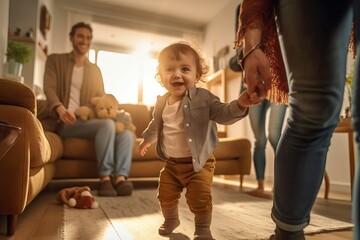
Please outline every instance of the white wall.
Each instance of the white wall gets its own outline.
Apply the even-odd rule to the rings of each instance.
[[[221,48],[227,45],[230,47],[230,52],[227,56],[225,61],[228,65],[229,60],[236,52],[232,49],[235,38],[235,22],[236,8],[241,1],[234,0],[225,7],[207,26],[205,36],[204,49],[208,57],[214,56]],[[346,192],[350,192],[348,146],[347,135],[342,133],[334,133],[328,155],[326,168],[331,182],[331,190]],[[233,137],[245,137],[253,141],[253,134],[247,117],[233,125],[228,127],[228,136]],[[241,77],[227,81],[227,101],[234,99],[238,96],[240,87]],[[270,180],[273,179],[273,175],[274,154],[269,143],[266,150],[266,155],[267,161],[265,177]],[[255,179],[255,173],[252,165],[251,175],[246,177],[247,178]]]
[[[228,46],[229,48],[229,54],[225,57],[225,61],[224,61],[227,66],[230,60],[235,54],[235,50],[233,46],[235,38],[236,9],[241,1],[237,0],[232,0],[229,4],[225,6],[223,10],[207,25],[205,34],[204,47],[205,55],[209,58],[213,57],[221,48]],[[228,126],[228,137],[248,137],[252,132],[249,123],[248,119],[245,119],[231,126]],[[227,82],[227,101],[233,100],[238,96],[240,89],[241,78],[236,79],[232,79]],[[208,62],[211,64],[211,61]]]
[[[34,73],[33,88],[37,87],[36,89],[42,92],[41,90],[43,87],[43,77],[45,69],[46,55],[43,49],[46,47],[49,54],[51,52],[52,40],[54,31],[56,31],[54,21],[53,22],[54,16],[54,0],[39,0],[38,2],[37,9],[38,13],[36,25],[36,39],[37,43],[35,49],[36,53],[35,56]],[[45,5],[51,17],[50,24],[50,30],[46,32],[46,37],[45,39],[40,30],[40,17],[41,9],[43,5]]]
[[[96,48],[100,46],[105,47],[114,46],[114,48],[132,50],[132,44],[128,45],[127,42],[133,41],[138,31],[147,32],[151,34],[169,35],[165,38],[153,39],[156,41],[155,46],[162,45],[164,41],[177,41],[181,39],[185,39],[195,45],[202,42],[203,38],[201,27],[196,25],[188,24],[184,21],[159,21],[157,15],[151,14],[132,13],[131,11],[117,7],[110,8],[96,4],[91,4],[91,2],[84,4],[84,2],[79,0],[57,0],[55,3],[55,23],[57,27],[54,37],[52,52],[59,52],[70,51],[73,47],[69,44],[68,37],[68,27],[71,27],[76,21],[93,22],[94,37],[92,46]],[[109,25],[108,31],[114,30],[114,38],[110,41],[104,38],[98,36],[103,32],[98,28],[104,25]],[[129,40],[124,43],[122,36],[129,36]],[[127,31],[120,29],[126,29],[131,31]],[[137,37],[141,38],[142,34]]]
[[[5,73],[4,69],[4,65],[6,60],[6,55],[5,57],[7,47],[8,29],[9,4],[9,0],[2,0],[4,1],[0,1],[0,76]]]
[[[226,46],[229,46],[230,52],[226,57],[225,62],[228,63],[229,59],[235,54],[235,50],[233,49],[233,45],[235,38],[235,21],[236,9],[241,1],[237,0],[233,0],[227,5],[223,9],[207,26],[206,28],[204,44],[204,49],[206,50],[206,54],[210,57],[214,56],[220,49]]]
[[[34,32],[34,42],[23,42],[30,47],[32,52],[32,56],[29,63],[24,63],[22,74],[24,78],[24,83],[33,89],[35,85],[42,87],[42,81],[44,69],[44,65],[46,58],[45,54],[41,48],[45,47],[50,45],[51,39],[51,31],[48,32],[46,40],[42,35],[39,29],[40,23],[40,11],[42,6],[45,5],[49,11],[51,16],[52,15],[51,11],[53,7],[53,0],[11,0],[9,7],[8,15],[9,23],[9,30],[12,34],[16,28],[20,28],[21,30],[20,36],[25,36],[26,32],[31,28]]]
[[[13,34],[17,27],[21,29],[20,36],[25,36],[25,33],[31,28],[35,30],[36,29],[38,0],[30,0],[26,1],[22,0],[10,0],[9,21],[9,31]],[[32,87],[34,78],[34,71],[35,59],[34,57],[36,53],[36,42],[32,43],[28,42],[22,42],[31,48],[32,56],[29,62],[23,65],[22,75],[24,78],[24,83],[30,87]]]
[[[54,8],[54,26],[53,37],[51,46],[50,53],[62,53],[66,51],[66,41],[70,41],[68,36],[67,27],[67,16],[65,7],[62,2],[63,1],[55,1]]]

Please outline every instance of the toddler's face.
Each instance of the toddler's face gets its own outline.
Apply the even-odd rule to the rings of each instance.
[[[197,72],[196,65],[194,57],[190,54],[186,54],[180,53],[179,59],[172,58],[167,61],[160,67],[159,72],[161,79],[162,83],[166,89],[170,92],[173,97],[177,97],[180,99],[184,96],[187,89],[194,87],[197,80]]]

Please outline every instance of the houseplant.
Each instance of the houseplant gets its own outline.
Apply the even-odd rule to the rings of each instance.
[[[31,49],[26,44],[19,42],[13,41],[9,41],[8,43],[6,57],[7,55],[8,69],[8,73],[13,74],[17,76],[21,76],[23,63],[24,64],[30,61],[31,53]]]

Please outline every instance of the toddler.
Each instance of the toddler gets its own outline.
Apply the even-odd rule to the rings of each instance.
[[[185,196],[190,210],[194,215],[195,226],[194,239],[213,239],[210,230],[212,215],[212,203],[211,188],[215,165],[215,159],[212,153],[218,143],[216,123],[223,124],[232,124],[248,115],[248,107],[259,103],[260,100],[256,92],[250,95],[245,91],[238,98],[229,103],[224,103],[216,96],[206,89],[196,87],[197,82],[205,80],[208,68],[204,60],[197,51],[185,42],[179,42],[168,46],[161,51],[158,58],[158,65],[156,77],[159,82],[168,92],[162,96],[158,97],[153,113],[153,117],[147,128],[143,133],[144,140],[140,143],[140,154],[144,157],[149,146],[156,141],[156,150],[159,157],[167,163],[160,172],[158,190],[158,198],[165,221],[159,228],[159,235],[167,235],[180,225],[178,210],[179,199],[184,188],[186,188]]]

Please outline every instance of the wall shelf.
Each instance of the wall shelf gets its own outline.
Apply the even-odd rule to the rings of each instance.
[[[14,41],[24,42],[31,43],[35,43],[35,40],[33,38],[24,36],[9,35],[8,38],[9,40]]]
[[[221,69],[216,72],[212,74],[207,78],[206,87],[211,93],[214,88],[219,88],[220,92],[219,97],[222,101],[227,101],[226,88],[226,81],[236,78],[241,76],[241,73],[232,71],[229,67],[224,68],[226,69]]]

